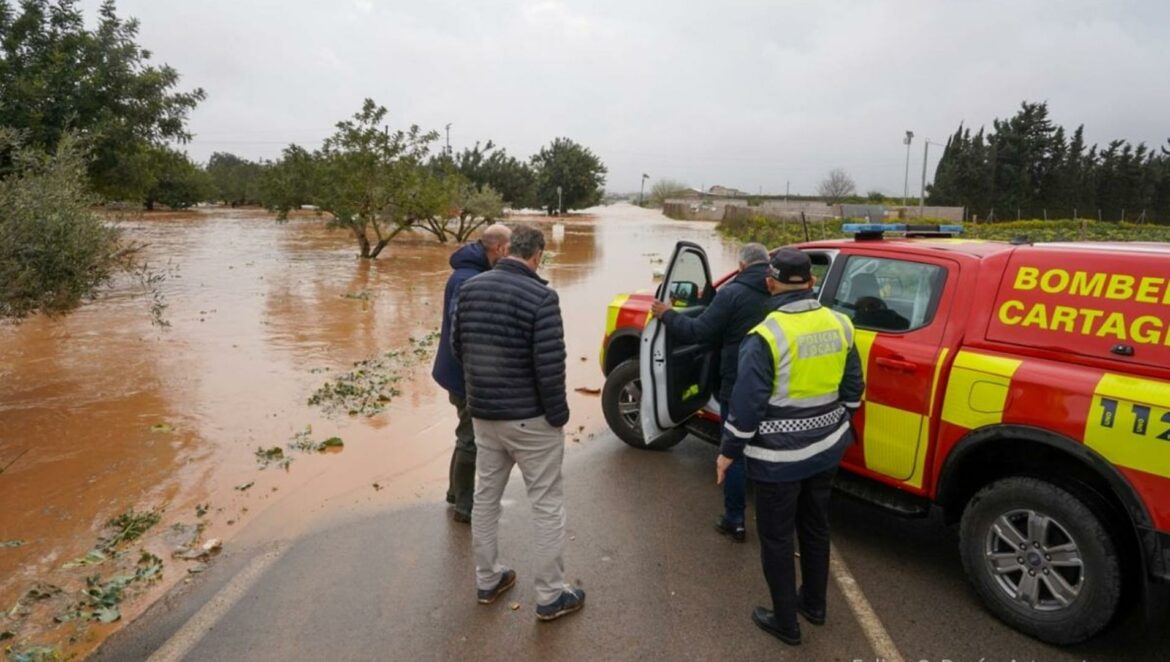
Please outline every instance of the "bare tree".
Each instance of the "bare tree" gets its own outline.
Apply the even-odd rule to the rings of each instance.
[[[855,183],[848,173],[840,168],[835,168],[829,172],[827,176],[818,186],[818,192],[828,205],[835,205],[843,199],[855,193]]]

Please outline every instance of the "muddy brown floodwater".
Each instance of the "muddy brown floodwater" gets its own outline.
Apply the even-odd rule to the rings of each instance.
[[[358,261],[348,236],[307,215],[281,225],[260,211],[217,209],[146,217],[124,223],[128,237],[149,243],[150,263],[171,273],[165,285],[169,329],[153,327],[143,298],[128,283],[64,319],[35,318],[15,326],[0,326],[0,467],[13,462],[0,478],[0,632],[13,631],[16,645],[49,644],[76,655],[91,651],[117,624],[52,624],[53,611],[77,600],[89,574],[106,577],[133,565],[141,547],[164,559],[163,580],[146,587],[133,585],[122,608],[122,623],[133,618],[198,563],[173,559],[172,526],[203,524],[201,539],[286,539],[328,520],[369,509],[444,496],[454,418],[444,393],[429,379],[430,355],[405,370],[400,395],[375,417],[328,416],[306,401],[318,387],[359,360],[399,347],[438,328],[449,255],[454,248],[419,235],[395,242],[376,262]],[[555,255],[542,272],[561,295],[569,355],[570,447],[604,426],[598,399],[572,389],[602,387],[597,361],[607,304],[615,294],[653,287],[652,274],[680,238],[707,246],[716,274],[734,266],[733,248],[724,246],[709,223],[673,222],[654,212],[620,204],[562,220],[564,232],[542,217],[512,218],[540,224]],[[130,509],[162,511],[162,520],[140,540],[124,545],[125,559],[91,567],[61,568],[94,547],[108,520]],[[288,469],[258,464],[255,449],[285,445],[308,425],[317,441],[336,435],[345,441],[341,453],[307,454],[285,451],[293,460]],[[4,615],[38,581],[62,587],[54,607],[7,619]]]

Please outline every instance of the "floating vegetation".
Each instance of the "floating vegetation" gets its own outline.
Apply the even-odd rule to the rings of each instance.
[[[255,456],[262,469],[266,468],[270,465],[274,464],[288,471],[290,463],[294,460],[291,456],[285,455],[283,449],[278,446],[274,446],[269,448],[258,447],[255,452]]]
[[[158,523],[161,518],[161,513],[155,510],[140,512],[131,509],[106,523],[108,527],[114,529],[113,533],[100,539],[95,550],[109,551],[121,543],[135,540],[142,536],[146,531]]]
[[[396,386],[402,379],[401,372],[433,354],[440,335],[438,331],[433,331],[420,338],[410,337],[408,348],[389,351],[379,356],[354,363],[354,369],[322,385],[308,400],[308,405],[319,406],[328,414],[343,412],[350,416],[373,416],[384,411],[388,403],[403,393]]]
[[[7,662],[57,662],[61,659],[59,651],[55,648],[40,646],[8,650],[7,657]]]
[[[342,298],[354,300],[369,301],[372,297],[371,293],[367,290],[364,289],[359,291],[346,293],[342,295]]]
[[[0,541],[0,549],[9,548],[16,548],[20,547],[24,545],[26,541],[19,539],[13,539],[15,540]]]
[[[240,485],[235,486],[234,489],[242,492],[247,490],[254,486],[255,481],[250,481]]]
[[[339,449],[344,447],[344,441],[339,437],[330,437],[322,441],[315,441],[312,437],[312,429],[311,425],[307,425],[302,431],[295,434],[292,438],[288,446],[289,450],[295,450],[303,452],[324,452],[331,449]]]
[[[150,427],[151,432],[169,434],[174,433],[176,429],[173,425],[165,422],[161,422],[154,425]]]
[[[83,602],[74,604],[71,608],[55,617],[56,622],[65,622],[80,619],[109,623],[121,619],[120,604],[124,600],[126,590],[130,585],[138,582],[147,583],[153,582],[161,576],[163,563],[160,558],[146,551],[142,551],[133,574],[115,576],[103,582],[98,574],[87,578]]]

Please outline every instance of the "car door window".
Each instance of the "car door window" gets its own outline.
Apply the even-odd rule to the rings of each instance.
[[[706,303],[712,293],[712,288],[706,264],[698,252],[689,249],[680,251],[670,270],[669,279],[665,284],[666,300],[676,307],[687,308]]]
[[[946,271],[941,266],[904,260],[861,256],[849,256],[831,304],[832,308],[849,316],[856,327],[883,332],[907,332],[927,326],[932,320],[946,277]]]

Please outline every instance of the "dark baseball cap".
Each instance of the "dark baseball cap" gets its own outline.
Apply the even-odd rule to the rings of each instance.
[[[770,269],[768,275],[778,282],[785,284],[804,284],[812,280],[810,257],[801,251],[789,248],[781,248],[770,258]]]

